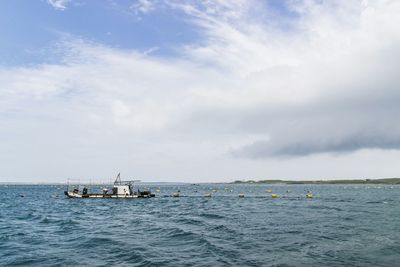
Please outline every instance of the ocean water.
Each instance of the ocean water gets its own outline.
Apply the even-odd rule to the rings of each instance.
[[[112,266],[400,266],[400,186],[308,185],[237,185],[215,184],[187,185],[151,185],[150,189],[157,194],[153,199],[68,199],[63,194],[65,188],[58,186],[24,186],[0,185],[0,266],[70,266],[75,265]],[[183,197],[177,198],[167,197],[179,189]],[[281,197],[273,200],[270,193],[265,191],[269,188]],[[305,194],[310,189],[314,194],[314,199],[306,199]],[[207,198],[202,195],[213,191],[213,197]],[[237,196],[241,193],[245,194],[244,199]],[[161,192],[155,192],[158,187]]]

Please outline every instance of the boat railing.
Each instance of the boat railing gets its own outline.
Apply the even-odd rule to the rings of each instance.
[[[110,183],[104,182],[94,182],[90,181],[89,183],[86,179],[86,182],[83,182],[79,179],[68,179],[67,182],[67,190],[68,192],[72,192],[77,191],[75,192],[83,193],[84,189],[87,189],[84,191],[88,194],[102,192],[104,192],[106,188],[108,192],[111,188]]]
[[[115,181],[114,184],[115,185],[133,185],[134,183],[141,182],[140,180],[127,180],[121,181],[123,180],[117,180],[119,181]]]

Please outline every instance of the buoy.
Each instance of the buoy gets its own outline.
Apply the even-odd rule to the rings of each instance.
[[[204,197],[211,197],[213,195],[211,193],[208,193],[204,194]]]
[[[239,197],[242,198],[244,197],[244,194],[241,193],[240,195],[239,193]]]
[[[175,197],[180,197],[180,193],[179,192],[175,192],[175,194],[174,192],[172,196]]]
[[[306,198],[313,198],[313,194],[310,192],[306,194]]]
[[[274,198],[278,198],[280,196],[277,194],[271,194],[271,197]]]
[[[160,192],[160,189],[156,189],[156,192]]]
[[[216,192],[218,191],[215,189],[211,191]]]
[[[272,191],[272,189],[267,189],[266,192],[271,193]]]

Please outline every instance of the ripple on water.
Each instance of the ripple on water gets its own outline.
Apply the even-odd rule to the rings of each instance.
[[[204,213],[200,213],[199,216],[203,218],[210,219],[214,219],[221,220],[225,218],[225,216],[218,214],[214,213],[202,212]]]

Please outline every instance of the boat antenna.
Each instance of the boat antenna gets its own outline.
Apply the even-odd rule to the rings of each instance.
[[[119,172],[114,183],[115,184],[121,184],[120,174]]]

